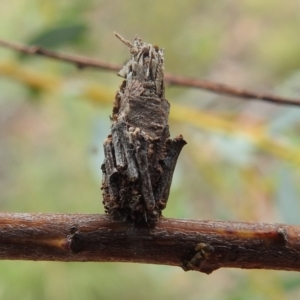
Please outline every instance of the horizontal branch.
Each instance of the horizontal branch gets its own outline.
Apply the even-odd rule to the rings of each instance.
[[[184,220],[162,218],[154,228],[136,227],[131,224],[114,221],[106,215],[62,214],[40,214],[0,213],[0,259],[20,260],[73,261],[122,262],[131,262],[180,266],[186,270],[195,270],[207,273],[222,267],[255,269],[300,270],[300,226],[292,226],[276,224]]]
[[[250,100],[253,99],[261,100],[277,104],[287,105],[300,106],[300,99],[292,99],[275,95],[262,93],[258,93],[243,89],[238,88],[223,84],[200,79],[174,75],[166,73],[165,76],[165,82],[166,84],[192,88],[198,88],[207,90],[215,93],[237,97]],[[3,40],[0,40],[0,46],[8,48],[29,55],[39,55],[52,58],[73,64],[80,68],[95,68],[110,71],[119,71],[122,67],[120,65],[109,63],[95,59],[75,55],[65,54],[47,49],[37,46],[28,46],[14,43]]]
[[[14,50],[24,54],[31,55],[38,55],[47,57],[55,59],[76,65],[79,68],[94,68],[106,70],[111,71],[119,71],[122,67],[119,65],[108,63],[94,59],[81,56],[66,54],[46,49],[42,47],[38,46],[28,46],[10,42],[6,41],[0,39],[0,46]]]

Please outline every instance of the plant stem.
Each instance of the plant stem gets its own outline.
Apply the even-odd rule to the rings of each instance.
[[[222,267],[254,269],[300,270],[299,252],[300,248],[300,226],[292,226],[280,224],[274,224],[235,222],[183,220],[162,218],[154,228],[134,226],[128,223],[113,221],[109,216],[103,215],[73,214],[44,214],[0,213],[0,259],[21,260],[65,261],[131,262],[179,266],[187,270],[191,269],[207,273]]]
[[[219,83],[209,81],[197,78],[192,78],[170,74],[166,73],[164,79],[166,84],[191,88],[197,88],[207,90],[219,94],[227,95],[240,98],[246,100],[253,100],[253,99],[265,101],[276,104],[298,106],[300,106],[300,99],[292,99],[275,95],[263,93],[259,93]],[[29,55],[38,55],[59,60],[73,64],[80,68],[94,68],[109,71],[118,71],[122,68],[120,65],[109,63],[99,60],[82,56],[61,53],[37,46],[28,46],[10,42],[0,39],[0,47],[4,47]]]

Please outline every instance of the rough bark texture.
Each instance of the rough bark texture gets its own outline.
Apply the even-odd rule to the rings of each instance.
[[[31,260],[66,261],[133,262],[179,266],[186,270],[194,270],[209,273],[221,267],[228,267],[254,269],[271,269],[300,271],[300,226],[291,226],[279,224],[266,224],[231,222],[201,221],[170,219],[161,218],[153,228],[133,226],[125,222],[114,221],[109,216],[97,215],[84,215],[36,214],[0,213],[0,259]]]
[[[163,51],[156,46],[142,42],[137,36],[132,44],[118,35],[116,36],[130,48],[131,58],[119,73],[125,80],[116,95],[113,109],[111,133],[104,142],[105,161],[102,166],[103,176],[102,188],[103,192],[103,202],[107,213],[119,220],[129,220],[135,223],[146,223],[151,226],[160,218],[161,212],[166,206],[168,198],[173,174],[179,153],[186,143],[180,135],[173,140],[169,138],[168,118],[170,105],[164,97],[163,65],[164,61]]]

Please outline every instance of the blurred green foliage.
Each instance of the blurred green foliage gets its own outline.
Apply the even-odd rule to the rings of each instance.
[[[87,28],[84,24],[79,24],[75,23],[65,26],[56,26],[47,30],[42,30],[42,32],[33,37],[28,44],[31,45],[36,45],[47,48],[55,48],[62,45],[71,43],[77,41],[77,43],[79,38]]]
[[[209,1],[107,1],[17,0],[12,2],[0,1],[1,12],[0,38],[28,44],[35,43],[64,52],[79,54],[121,64],[128,58],[127,50],[112,34],[115,30],[131,40],[135,34],[166,49],[166,70],[177,74],[201,77],[236,86],[281,93],[287,96],[299,96],[300,4],[295,0],[287,2],[277,0]],[[1,211],[14,212],[102,213],[100,184],[101,178],[102,142],[109,131],[109,116],[114,93],[121,81],[115,74],[92,70],[78,70],[67,64],[39,57],[28,57],[20,61],[20,54],[0,48],[0,203]],[[280,107],[260,102],[222,97],[203,91],[171,87],[167,87],[166,95],[173,106],[171,117],[171,135],[183,134],[188,143],[184,149],[176,172],[168,207],[163,214],[167,217],[296,223],[299,209],[300,120],[298,108]],[[171,267],[114,263],[70,263],[1,261],[0,266],[0,299],[154,299],[294,299],[300,296],[299,274],[277,271],[219,270],[208,276]]]

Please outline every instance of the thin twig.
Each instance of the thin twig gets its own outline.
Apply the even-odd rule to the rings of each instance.
[[[269,102],[276,104],[298,106],[300,106],[300,99],[294,99],[282,97],[275,95],[263,93],[257,93],[244,89],[242,89],[223,84],[199,79],[173,75],[171,74],[166,74],[165,76],[167,84],[173,85],[198,88],[203,89],[220,94],[232,96],[242,98],[249,100],[261,100]]]
[[[300,106],[300,99],[292,99],[269,94],[253,92],[245,89],[240,89],[227,85],[199,79],[180,76],[166,73],[165,76],[165,84],[194,88],[204,89],[215,93],[242,98],[249,100],[255,99],[270,102],[276,104]],[[118,71],[123,67],[116,64],[108,63],[95,59],[75,55],[65,54],[47,49],[37,46],[28,46],[14,43],[3,40],[0,40],[0,46],[12,49],[19,52],[30,55],[39,55],[52,58],[74,64],[80,68],[95,68],[110,71]]]
[[[134,47],[132,43],[129,41],[125,39],[120,35],[116,32],[114,32],[114,34],[120,41],[124,43],[127,47],[132,48]]]
[[[106,70],[111,71],[119,71],[121,67],[120,65],[105,62],[81,56],[73,55],[66,54],[50,50],[37,46],[29,46],[8,42],[9,41],[0,40],[0,46],[8,48],[28,55],[38,55],[48,57],[66,62],[73,64],[80,68],[94,68]]]
[[[300,271],[300,262],[299,258],[300,244],[299,240],[300,232],[300,226],[292,226],[277,224],[245,223],[239,222],[203,221],[172,219],[163,218],[156,224],[155,228],[133,226],[125,222],[115,222],[107,215],[61,214],[40,214],[0,213],[0,259],[21,260],[74,261],[131,262],[180,266],[187,270],[193,270],[208,273],[222,267],[256,269],[271,269]]]

